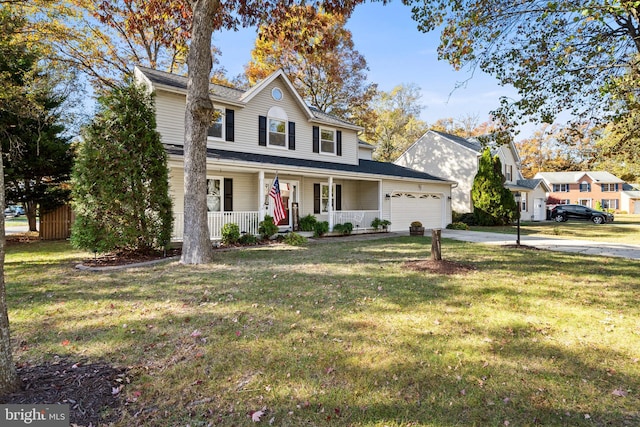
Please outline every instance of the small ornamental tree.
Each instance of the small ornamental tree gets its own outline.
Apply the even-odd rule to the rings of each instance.
[[[77,159],[72,173],[74,207],[76,214],[76,221],[72,230],[71,242],[75,247],[99,252],[118,250],[134,250],[143,251],[166,246],[170,240],[172,225],[172,208],[168,190],[168,171],[166,154],[157,131],[152,96],[140,86],[130,83],[125,86],[114,89],[99,99],[99,110],[91,124],[83,130],[83,138],[77,149]]]
[[[505,178],[501,171],[502,169],[500,159],[496,156],[491,155],[489,148],[485,148],[480,158],[478,172],[474,179],[472,190],[472,198],[474,209],[474,218],[477,224],[485,226],[504,225],[509,223],[516,218],[516,203],[513,195],[510,190],[504,187]]]

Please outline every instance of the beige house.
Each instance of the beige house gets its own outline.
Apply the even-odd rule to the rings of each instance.
[[[477,140],[464,138],[432,130],[429,130],[413,144],[396,160],[395,164],[436,175],[458,183],[452,190],[452,209],[458,213],[473,212],[471,194],[474,178],[478,170],[479,159],[484,148]],[[521,197],[521,219],[537,221],[546,219],[546,186],[541,179],[523,179],[520,169],[520,159],[514,144],[490,146],[492,155],[497,155],[501,162],[506,181],[505,186],[515,193],[519,193]]]
[[[268,195],[274,179],[277,175],[287,216],[278,224],[281,230],[295,230],[301,217],[311,214],[321,221],[328,221],[331,230],[335,224],[351,222],[355,231],[370,229],[374,218],[391,220],[390,230],[406,231],[412,221],[421,221],[426,228],[443,228],[452,221],[450,203],[452,181],[389,163],[371,161],[371,146],[358,141],[359,127],[307,106],[282,71],[278,71],[247,91],[211,84],[210,96],[219,114],[209,130],[207,160],[209,227],[212,240],[220,238],[220,230],[225,223],[237,223],[243,232],[257,234],[258,223],[268,214],[273,212],[273,201]],[[135,73],[137,80],[155,92],[157,127],[168,154],[170,173],[170,193],[173,200],[175,220],[173,238],[181,241],[183,233],[184,158],[186,78],[137,66]]]

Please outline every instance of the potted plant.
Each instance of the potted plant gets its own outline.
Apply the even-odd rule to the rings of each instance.
[[[413,221],[410,226],[410,235],[413,236],[423,236],[424,234],[424,227],[423,227],[421,222],[419,221]]]

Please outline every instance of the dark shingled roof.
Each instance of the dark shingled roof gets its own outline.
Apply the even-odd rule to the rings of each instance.
[[[291,166],[342,172],[346,172],[416,179],[434,181],[439,181],[444,183],[451,182],[444,179],[433,176],[429,174],[389,163],[360,159],[358,165],[336,163],[258,154],[229,151],[209,148],[207,151],[207,157],[214,159],[245,162],[252,163],[270,165],[277,168],[279,166]],[[165,145],[165,149],[169,154],[173,155],[184,156],[184,147],[175,145]]]
[[[518,180],[516,185],[521,186],[527,188],[534,189],[539,185],[542,180],[543,179],[525,179],[521,180]]]
[[[478,152],[482,152],[482,147],[479,141],[466,139],[458,136],[445,133],[440,131],[430,130],[444,138],[448,139],[465,147]]]
[[[172,87],[186,91],[187,89],[187,77],[175,74],[168,73],[145,67],[137,66],[152,83]],[[245,91],[222,85],[210,83],[209,88],[210,93],[214,96],[231,101],[239,101]]]

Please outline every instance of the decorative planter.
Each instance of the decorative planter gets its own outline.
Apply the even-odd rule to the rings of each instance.
[[[424,236],[424,227],[410,227],[410,235],[413,236]]]

